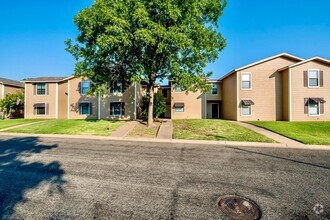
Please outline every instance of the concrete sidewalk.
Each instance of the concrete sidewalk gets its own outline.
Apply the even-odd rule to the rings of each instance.
[[[134,129],[134,128],[138,122],[136,121],[130,121],[126,123],[124,123],[126,124],[122,126],[117,130],[111,134],[111,137],[126,137],[129,133],[130,131]]]
[[[162,121],[159,129],[157,134],[157,138],[160,139],[172,139],[173,133],[173,127],[172,120],[168,119],[162,119]]]
[[[273,132],[263,128],[255,126],[250,124],[237,121],[232,121],[232,122],[244,127],[261,134],[274,140],[280,143],[285,144],[288,146],[304,146],[304,144],[286,137]]]

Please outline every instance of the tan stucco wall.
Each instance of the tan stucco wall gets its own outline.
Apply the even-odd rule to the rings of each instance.
[[[101,118],[103,119],[130,120],[134,119],[134,84],[133,84],[127,88],[123,93],[117,93],[104,95],[101,100]],[[110,116],[110,103],[113,102],[124,102],[125,104],[125,115],[121,116]],[[137,107],[138,109],[139,101],[142,96],[142,88],[138,83],[137,86]]]
[[[239,107],[239,120],[242,121],[252,121],[256,120],[269,121],[282,120],[282,78],[281,74],[277,70],[279,69],[297,62],[283,57],[280,57],[273,59],[240,71],[238,72],[239,100],[239,106],[241,105],[240,100],[245,99],[251,99],[256,104],[252,106],[252,116],[241,116],[241,107]],[[241,73],[251,73],[252,79],[252,88],[247,90],[241,89]]]
[[[292,90],[292,121],[330,121],[330,66],[320,63],[313,61],[291,68]],[[319,116],[309,116],[308,114],[304,114],[304,99],[309,97],[323,97],[327,103],[324,103],[324,113]],[[303,80],[303,71],[308,71],[308,69],[318,69],[323,72],[323,87],[316,88],[312,88],[304,87]]]
[[[223,78],[222,87],[222,101],[221,114],[224,119],[231,120],[237,120],[237,81],[237,75],[238,74],[234,73],[224,79]]]
[[[69,98],[68,104],[69,102],[69,119],[97,119],[98,117],[98,109],[97,111],[98,103],[98,97],[96,96],[84,95],[80,94],[79,87],[79,83],[83,81],[83,80],[84,79],[76,77],[78,78],[73,78],[68,80],[69,86],[69,90],[68,94]],[[81,103],[82,102],[88,102],[92,103],[93,106],[92,115],[80,115],[79,110],[79,103]]]
[[[191,92],[185,93],[187,92],[175,92],[173,87],[172,86],[171,93],[172,97],[171,104],[171,118],[174,119],[201,119],[202,117],[202,96],[201,92],[194,92],[196,93]],[[174,109],[174,104],[178,102],[185,104],[184,108],[184,112],[175,112]]]
[[[289,77],[288,70],[289,69],[285,70],[281,73],[282,79],[282,120],[288,121],[289,119]]]
[[[68,81],[64,81],[66,82],[62,82],[58,83],[58,118],[61,119],[67,119],[68,115]]]
[[[1,99],[7,94],[14,94],[18,92],[23,91],[23,88],[16,87],[8,85],[3,85],[5,84],[0,83],[0,99]]]
[[[48,85],[48,92],[44,95],[34,95],[34,91],[35,87],[32,83],[26,83],[25,93],[26,97],[25,110],[26,113],[25,118],[55,118],[56,92],[56,83],[47,83]],[[44,103],[48,104],[48,115],[34,115],[34,109],[33,105],[36,103]]]

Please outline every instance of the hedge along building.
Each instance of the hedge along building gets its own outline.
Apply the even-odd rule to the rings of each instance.
[[[72,77],[47,77],[33,78],[22,80],[25,84],[25,118],[69,119],[100,119],[135,120],[138,116],[139,99],[141,99],[143,92],[142,85],[135,83],[131,84],[124,92],[122,85],[119,83],[106,94],[89,95],[88,92],[92,82],[83,78],[71,76]]]

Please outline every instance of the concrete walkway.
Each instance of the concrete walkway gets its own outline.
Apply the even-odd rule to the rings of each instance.
[[[235,123],[239,125],[254,131],[272,139],[280,143],[285,144],[288,146],[297,146],[304,145],[304,144],[286,137],[273,132],[266,129],[249,124],[237,121],[233,121],[233,123]]]
[[[168,119],[162,119],[162,122],[158,131],[157,136],[158,139],[172,139],[173,133],[173,127],[172,120]]]
[[[42,121],[40,121],[28,123],[18,125],[5,128],[1,129],[0,128],[0,132],[2,132],[14,129],[23,127],[31,125],[45,122],[46,120]]]
[[[124,123],[126,124],[122,126],[110,135],[112,136],[110,137],[126,137],[129,133],[130,131],[134,129],[134,128],[138,122],[136,121],[130,121],[126,123]]]

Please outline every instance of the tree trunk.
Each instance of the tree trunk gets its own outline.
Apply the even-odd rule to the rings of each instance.
[[[154,95],[154,86],[153,84],[150,88],[150,93],[148,111],[148,121],[147,125],[149,129],[150,128],[154,125],[153,115]]]

